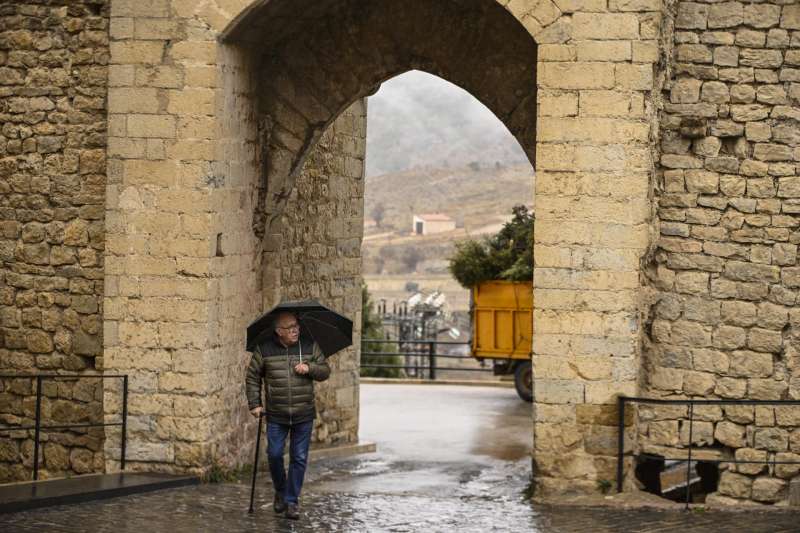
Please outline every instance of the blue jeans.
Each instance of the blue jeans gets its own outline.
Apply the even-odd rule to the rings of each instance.
[[[291,425],[268,422],[266,430],[268,463],[275,492],[282,495],[287,503],[298,504],[298,499],[302,486],[308,458],[308,454],[313,426],[313,420]],[[288,472],[288,480],[284,467],[284,452],[287,436],[290,436],[290,462]]]

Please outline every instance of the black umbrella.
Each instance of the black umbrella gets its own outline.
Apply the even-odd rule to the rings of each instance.
[[[277,317],[281,312],[291,312],[297,316],[301,327],[301,335],[308,335],[318,344],[324,355],[328,357],[352,344],[352,321],[324,306],[314,299],[303,301],[288,301],[280,304],[251,323],[247,328],[246,351],[252,351],[265,334],[270,334],[274,329],[274,324]]]

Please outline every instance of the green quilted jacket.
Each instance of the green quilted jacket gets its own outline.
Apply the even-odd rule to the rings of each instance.
[[[315,342],[303,338],[296,344],[287,348],[278,342],[274,335],[261,342],[254,350],[246,374],[246,393],[249,410],[262,405],[262,380],[265,384],[266,400],[265,412],[269,421],[285,424],[293,424],[313,420],[316,415],[314,396],[314,381],[324,381],[330,376],[330,368]],[[309,373],[305,375],[296,374],[294,367],[301,362],[301,354],[303,362],[309,365]]]

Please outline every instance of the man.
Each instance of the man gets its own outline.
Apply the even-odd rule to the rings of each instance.
[[[330,376],[330,368],[318,346],[311,339],[301,338],[300,326],[296,315],[288,312],[279,313],[275,323],[274,333],[255,348],[246,374],[246,393],[251,414],[258,418],[264,410],[267,420],[266,434],[268,462],[275,493],[273,508],[277,514],[285,512],[288,519],[299,519],[299,497],[306,467],[313,423],[316,416],[313,381],[325,381]],[[290,463],[287,474],[284,469],[283,456],[287,435],[290,439]],[[266,383],[266,410],[261,406],[261,379]]]

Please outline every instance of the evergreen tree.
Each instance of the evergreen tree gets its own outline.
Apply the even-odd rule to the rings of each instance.
[[[486,280],[531,281],[533,276],[533,243],[534,215],[523,205],[517,205],[512,208],[513,217],[496,235],[482,240],[468,239],[456,243],[456,252],[450,257],[449,264],[450,272],[459,283],[466,288],[471,288]]]
[[[362,281],[362,300],[361,333],[362,339],[383,339],[385,335],[380,317],[374,312],[372,300],[366,285]],[[370,342],[362,345],[362,352],[361,359],[362,365],[384,364],[389,365],[403,365],[402,356],[377,356],[363,355],[363,352],[397,352],[397,344]],[[360,375],[366,377],[383,377],[398,378],[403,376],[403,369],[391,368],[376,368],[361,366]]]

